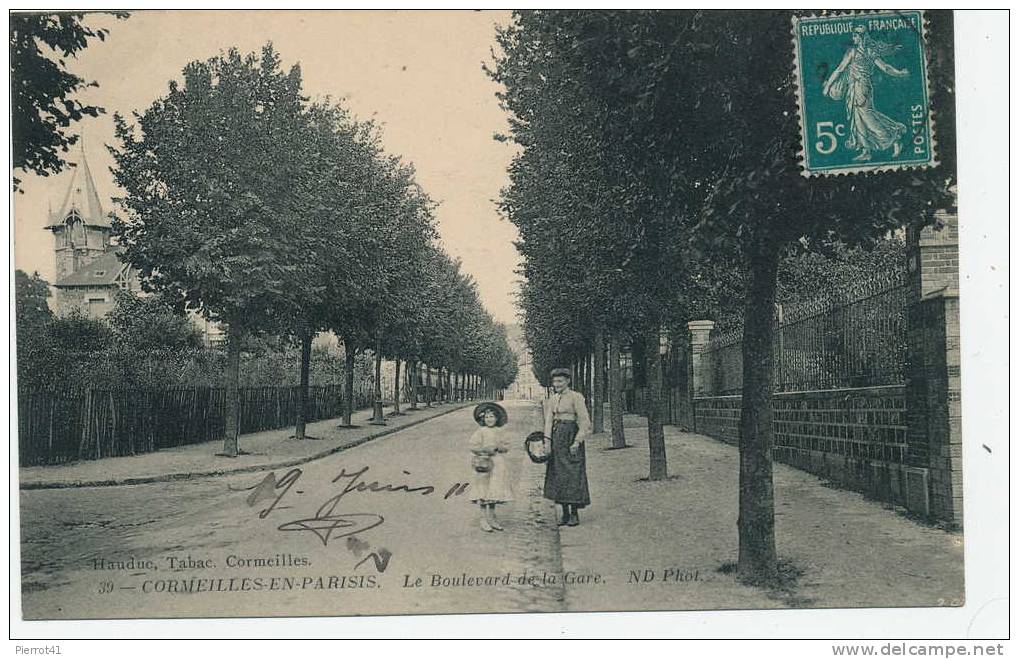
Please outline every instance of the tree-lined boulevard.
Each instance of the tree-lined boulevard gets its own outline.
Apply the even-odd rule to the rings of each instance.
[[[471,479],[465,436],[474,423],[469,406],[323,459],[271,472],[284,485],[271,496],[252,496],[269,472],[109,487],[22,490],[23,610],[26,618],[182,617],[341,615],[381,613],[528,612],[914,605],[930,606],[962,596],[962,536],[923,526],[852,493],[824,487],[813,477],[786,466],[777,467],[778,536],[794,569],[806,573],[783,589],[768,591],[739,583],[725,566],[735,561],[736,449],[713,439],[666,429],[668,457],[684,464],[685,485],[640,480],[647,443],[640,417],[623,417],[636,448],[626,451],[589,451],[594,505],[579,528],[556,528],[554,507],[541,497],[542,469],[526,460],[521,443],[514,442],[510,455],[518,485],[516,500],[499,515],[507,530],[490,535],[477,529],[477,508],[466,500],[470,490],[447,496],[453,485]],[[348,490],[335,511],[380,516],[385,522],[348,538],[338,531],[326,543],[310,529],[294,530],[293,522],[313,517],[323,502]],[[521,438],[539,422],[539,410],[532,401],[507,401],[510,434]],[[381,486],[434,487],[434,492],[356,490],[357,484],[376,482]],[[268,514],[261,516],[288,484],[292,485]],[[277,431],[280,445],[287,431]]]
[[[521,319],[534,374],[546,387],[553,367],[568,367],[592,410],[592,526],[560,531],[540,489],[540,469],[523,460],[522,437],[542,426],[534,401],[511,404],[514,470],[520,498],[510,506],[507,534],[480,534],[464,486],[470,479],[465,441],[475,422],[464,409],[292,469],[164,483],[22,493],[22,556],[25,610],[29,617],[131,616],[142,602],[161,616],[580,610],[606,608],[738,608],[806,605],[934,605],[960,597],[961,550],[954,535],[916,525],[846,492],[822,493],[816,481],[773,463],[776,302],[807,299],[827,282],[852,279],[875,264],[904,265],[902,234],[930,226],[955,204],[952,15],[930,11],[930,85],[939,123],[940,166],[860,176],[805,177],[795,154],[802,148],[789,26],[799,12],[519,11],[493,33],[494,49],[484,68],[510,123],[496,138],[515,151],[496,208],[518,231]],[[242,354],[257,342],[272,340],[298,348],[299,411],[292,438],[310,442],[309,393],[314,337],[332,332],[344,350],[343,429],[359,432],[418,406],[496,398],[518,376],[518,357],[463,264],[443,249],[434,200],[418,182],[414,166],[383,148],[383,128],[330,98],[307,96],[300,66],[284,67],[282,55],[269,43],[253,54],[234,48],[189,64],[152,103],[129,114],[114,111],[113,177],[118,189],[112,227],[124,261],[137,271],[143,289],[179,318],[187,311],[226,328],[223,446],[207,459],[216,466],[246,457],[239,426]],[[667,425],[663,357],[686,339],[690,320],[727,319],[742,339],[738,452]],[[134,557],[159,562],[171,549],[215,564],[182,571],[213,584],[200,598],[147,589],[177,570],[99,576],[90,560]],[[264,556],[280,550],[306,556],[311,576],[238,597],[226,555]],[[875,555],[874,546],[906,536],[917,542],[906,553],[926,567],[944,560],[948,579],[910,581],[906,599],[882,600],[882,568],[901,569],[904,558]],[[38,153],[15,156],[22,171],[60,171],[59,148],[74,144],[66,126],[102,108],[73,104]],[[797,600],[798,565],[851,580],[849,564],[859,564],[864,586],[847,600],[838,598],[838,578]],[[471,593],[437,587],[415,594],[417,576],[510,574],[509,582]],[[711,584],[635,596],[625,579],[648,570],[654,575],[704,574]],[[386,491],[343,492],[342,524],[320,512],[341,478],[364,466]],[[647,379],[646,425],[624,414],[623,355]],[[373,413],[360,430],[355,421],[355,360],[371,358]],[[592,576],[568,584],[512,580],[523,571],[547,574],[600,572],[611,589],[571,593],[571,587],[605,585]],[[857,553],[822,559],[853,520],[861,524]],[[45,281],[24,275],[21,286],[37,292],[25,315],[43,316]],[[394,363],[392,401],[383,398],[384,359]],[[74,54],[97,34],[74,25]],[[88,83],[71,80],[55,94],[61,100]],[[702,551],[695,562],[677,564],[685,551]],[[622,541],[648,546],[615,552]]]

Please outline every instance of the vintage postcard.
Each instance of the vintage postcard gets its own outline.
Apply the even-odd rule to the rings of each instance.
[[[962,435],[961,357],[956,149],[955,18],[951,11],[139,11],[10,13],[13,163],[17,450],[20,612],[25,621],[61,620],[964,606],[964,446],[993,440]]]

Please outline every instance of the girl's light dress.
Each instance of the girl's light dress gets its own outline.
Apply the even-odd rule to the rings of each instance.
[[[469,448],[472,454],[481,450],[492,453],[492,470],[482,474],[471,469],[470,487],[468,491],[472,502],[485,504],[509,502],[513,500],[513,494],[507,452],[510,448],[507,436],[500,428],[490,427],[481,427],[471,435],[469,442]],[[502,452],[494,452],[499,448]]]

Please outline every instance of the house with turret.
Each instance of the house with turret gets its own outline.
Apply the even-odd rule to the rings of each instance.
[[[121,290],[143,295],[137,269],[121,259],[123,249],[112,242],[112,225],[103,208],[89,164],[82,149],[77,165],[70,169],[70,181],[56,212],[50,209],[46,229],[53,233],[56,268],[54,311],[58,316],[66,316],[77,308],[96,318],[102,318],[114,308],[117,291]],[[191,314],[192,319],[201,331],[207,345],[220,344],[225,336],[221,327],[195,314]]]
[[[56,213],[50,211],[46,228],[53,233],[56,264],[55,297],[56,315],[63,316],[78,308],[97,318],[104,316],[113,308],[116,292],[120,290],[140,293],[140,285],[135,268],[120,259],[121,250],[111,242],[112,226],[103,209],[88,162],[82,151],[78,165],[71,169],[71,180]]]

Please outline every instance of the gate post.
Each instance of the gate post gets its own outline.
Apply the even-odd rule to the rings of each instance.
[[[711,364],[705,353],[708,347],[711,332],[715,324],[713,320],[695,320],[687,323],[689,335],[688,376],[687,381],[688,395],[690,403],[690,430],[697,432],[697,409],[696,398],[712,395],[713,391]]]
[[[942,226],[907,230],[907,341],[906,379],[907,463],[914,471],[926,471],[926,488],[924,505],[910,505],[910,509],[925,508],[930,517],[961,528],[963,521],[962,501],[960,352],[958,302],[958,219],[956,214],[941,215]]]
[[[713,390],[711,367],[704,355],[708,345],[710,334],[715,324],[712,320],[695,320],[687,323],[690,336],[690,353],[691,375],[690,381],[693,397],[701,397],[711,395]]]

